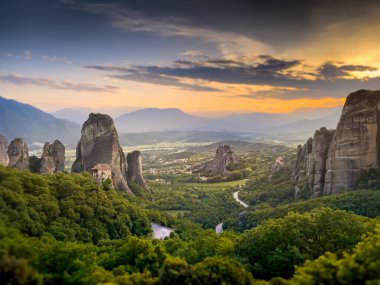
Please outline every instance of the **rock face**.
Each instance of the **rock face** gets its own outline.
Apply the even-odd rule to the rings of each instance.
[[[352,93],[347,97],[340,120],[330,146],[328,156],[326,168],[327,168],[326,175],[324,193],[326,195],[336,193],[344,189],[351,189],[355,187],[358,181],[360,174],[370,169],[379,167],[380,128],[379,124],[380,108],[380,91],[359,90],[359,91]]]
[[[231,149],[230,145],[219,145],[216,151],[215,158],[211,161],[205,164],[204,166],[204,170],[210,172],[214,174],[219,174],[223,175],[226,174],[228,165],[238,162],[238,159],[235,154]]]
[[[275,174],[276,173],[281,169],[285,167],[285,158],[283,157],[277,157],[275,161],[275,162],[272,167],[271,174]]]
[[[65,153],[65,148],[63,144],[58,140],[56,140],[51,144],[48,143],[50,142],[46,142],[43,148],[43,153],[41,157],[40,168],[39,172],[42,173],[53,173],[62,172],[64,171]]]
[[[9,159],[7,151],[8,151],[8,141],[6,137],[1,135],[0,136],[0,165],[8,166],[9,162]]]
[[[110,116],[102,114],[95,114],[91,113],[87,121],[83,124],[80,141],[78,143],[76,151],[76,159],[72,167],[72,172],[90,171],[98,163],[111,165],[113,181],[116,189],[132,194],[133,194],[129,188],[126,179],[126,163],[124,154],[120,146],[117,132],[112,119]]]
[[[150,190],[148,186],[143,177],[142,170],[142,160],[140,151],[136,150],[132,152],[127,154],[127,161],[128,167],[127,176],[129,180],[135,183],[147,191],[150,192]]]
[[[24,170],[29,169],[29,154],[27,144],[24,143],[23,139],[19,138],[17,138],[12,141],[8,147],[9,167],[17,168],[21,170]]]
[[[292,179],[296,186],[296,192],[302,190],[306,190],[308,196],[318,196],[323,194],[325,180],[327,156],[329,148],[334,132],[333,130],[328,130],[324,127],[314,133],[313,138],[309,138],[305,145],[302,148],[299,144],[297,151],[297,158],[293,168]]]
[[[371,169],[379,168],[380,149],[380,127],[378,123],[380,112],[380,91],[359,90],[359,91],[352,93],[347,97],[339,123],[335,132],[322,128],[314,133],[314,137],[309,139],[303,147],[298,146],[297,153],[297,157],[293,168],[292,179],[296,186],[296,192],[300,190],[306,190],[311,196],[335,194],[345,189],[354,189],[356,186],[361,175]]]
[[[306,143],[302,146],[298,144],[296,159],[293,168],[292,177],[292,181],[298,184],[303,181],[306,177],[306,170],[307,156],[311,153],[313,140],[312,138],[309,138]]]
[[[318,196],[323,194],[324,185],[325,183],[326,165],[327,157],[330,144],[334,134],[334,130],[327,130],[326,128],[322,128],[316,131],[313,137],[312,144],[312,148],[311,153],[307,156],[306,173],[308,186],[311,192],[312,196]]]

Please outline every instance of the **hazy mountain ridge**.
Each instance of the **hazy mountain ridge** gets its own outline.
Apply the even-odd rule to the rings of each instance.
[[[65,108],[51,113],[53,116],[57,118],[66,120],[71,121],[78,124],[83,124],[87,119],[90,112],[89,110],[77,109],[69,108]]]
[[[121,144],[125,146],[142,145],[156,144],[166,142],[176,142],[193,143],[212,142],[216,142],[226,140],[238,140],[243,138],[240,133],[221,132],[195,131],[161,131],[159,132],[153,132],[131,133],[120,133],[119,136]]]
[[[67,120],[58,119],[52,115],[41,110],[31,105],[21,103],[17,101],[0,97],[0,133],[11,139],[18,137],[22,137],[28,143],[51,141],[55,139],[59,139],[66,144],[70,144],[75,143],[79,137],[81,127],[77,124]]]
[[[273,132],[313,132],[313,130],[321,127],[322,126],[326,127],[328,129],[335,129],[339,120],[341,113],[342,112],[336,112],[336,113],[323,117],[316,119],[301,119],[291,123],[285,124],[268,129],[267,131]]]
[[[149,108],[135,111],[116,117],[115,122],[123,145],[153,144],[163,142],[175,142],[182,141],[187,143],[208,142],[214,142],[226,140],[244,140],[268,142],[272,139],[282,141],[292,141],[295,137],[297,141],[302,141],[311,135],[312,130],[324,126],[328,128],[335,128],[339,117],[338,113],[317,119],[301,119],[285,114],[254,113],[233,115],[219,118],[207,118],[195,116],[174,108],[161,109],[155,108]],[[10,139],[17,137],[23,137],[27,143],[42,142],[58,139],[65,144],[75,145],[80,136],[80,125],[72,121],[79,122],[87,118],[83,110],[66,108],[54,113],[61,117],[66,116],[72,120],[59,119],[52,115],[32,106],[0,97],[0,107],[1,115],[0,132]]]
[[[158,131],[177,130],[190,131],[194,130],[209,131],[211,130],[216,131],[232,130],[237,127],[233,124],[216,119],[205,118],[191,115],[182,111],[182,110],[174,108],[167,108],[163,109],[155,108],[150,108],[146,109],[143,109],[128,113],[115,118],[115,123],[120,132],[141,132]]]
[[[200,117],[188,114],[179,109],[170,108],[166,109],[150,108],[127,113],[115,119],[116,127],[122,132],[140,132],[163,131],[175,130],[190,131],[207,131],[248,132],[264,132],[268,131],[278,133],[293,131],[303,131],[312,129],[315,127],[325,126],[328,128],[335,128],[339,117],[340,113],[336,113],[316,119],[304,119],[286,114],[258,113],[237,114],[218,118],[208,118]]]

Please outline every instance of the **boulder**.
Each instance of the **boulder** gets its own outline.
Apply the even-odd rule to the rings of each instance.
[[[129,180],[135,183],[147,191],[150,192],[150,190],[148,186],[143,177],[142,170],[142,160],[140,151],[136,150],[132,152],[127,154],[127,163],[128,167],[127,176]]]
[[[86,171],[91,172],[91,169],[98,163],[110,165],[112,172],[113,181],[116,189],[123,191],[129,194],[133,194],[128,186],[127,181],[126,160],[122,149],[119,143],[118,135],[113,120],[110,116],[103,114],[95,114],[91,113],[89,117],[82,127],[81,136],[76,149],[76,159],[72,167],[72,172],[77,172]]]
[[[21,170],[28,170],[29,168],[29,156],[28,147],[26,143],[24,143],[23,139],[19,138],[17,138],[12,141],[8,147],[9,167],[17,168]]]
[[[52,144],[49,144],[49,142],[46,142],[43,148],[43,153],[41,157],[40,167],[39,172],[42,173],[53,173],[62,172],[64,171],[65,157],[65,147],[59,140],[55,140]]]
[[[1,135],[0,136],[0,165],[8,166],[9,162],[9,159],[7,151],[8,151],[8,141],[6,137]]]

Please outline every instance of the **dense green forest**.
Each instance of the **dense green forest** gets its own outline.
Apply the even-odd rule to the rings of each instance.
[[[238,213],[244,209],[233,200],[231,194],[239,183],[209,184],[186,184],[154,185],[155,193],[150,197],[127,197],[115,190],[99,188],[88,173],[39,175],[0,166],[0,284],[217,284],[376,284],[380,279],[380,229],[377,225],[380,208],[379,190],[365,190],[346,192],[339,195],[294,202],[288,192],[286,181],[280,177],[271,177],[270,181],[252,180],[242,188],[242,196],[254,205],[246,211],[243,225],[239,225]],[[169,238],[162,240],[153,239],[150,225],[152,221],[171,227],[174,231]],[[226,222],[226,231],[217,235],[213,227],[220,221]],[[166,213],[168,209],[189,211],[176,216]],[[260,184],[265,185],[269,189],[264,196],[256,192],[264,191]]]

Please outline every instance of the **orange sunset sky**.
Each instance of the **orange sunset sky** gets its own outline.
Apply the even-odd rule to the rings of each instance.
[[[168,108],[179,108],[186,112],[212,116],[223,114],[255,112],[286,113],[306,109],[312,112],[342,106],[347,94],[358,89],[378,89],[380,85],[380,16],[380,5],[375,1],[295,1],[291,4],[278,1],[160,1],[92,1],[48,0],[28,1],[0,1],[0,96],[31,104],[46,111],[54,111],[64,108],[87,108],[95,110],[127,111],[149,107]]]

